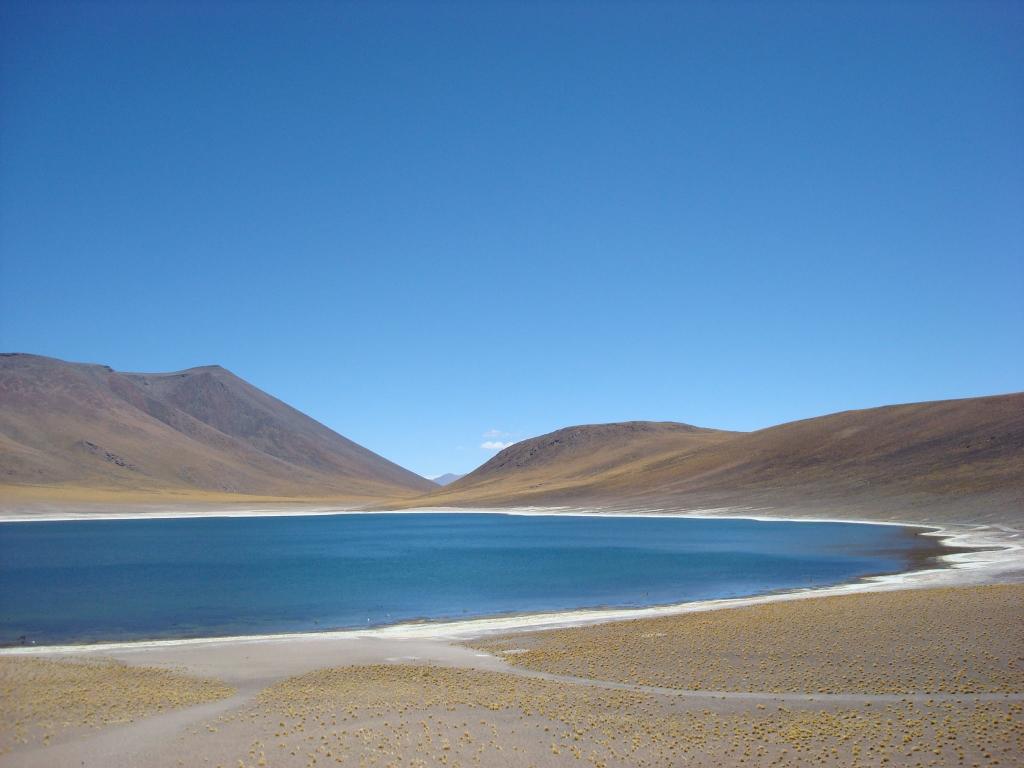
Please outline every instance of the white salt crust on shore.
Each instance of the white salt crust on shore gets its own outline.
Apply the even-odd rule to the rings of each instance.
[[[1024,534],[1009,526],[983,525],[924,525],[890,521],[795,518],[755,513],[768,511],[748,508],[728,508],[688,511],[645,509],[627,512],[555,508],[525,507],[499,510],[429,509],[399,512],[395,514],[480,513],[514,515],[711,518],[732,518],[781,522],[834,522],[879,525],[895,525],[922,530],[924,535],[939,538],[943,546],[978,549],[941,555],[941,567],[861,579],[855,582],[828,587],[787,591],[748,597],[698,601],[641,608],[617,609],[587,609],[563,612],[519,614],[445,622],[414,622],[367,629],[91,644],[0,648],[1,655],[75,654],[164,647],[287,642],[332,639],[341,641],[365,638],[435,640],[464,640],[491,634],[559,628],[614,621],[650,618],[827,596],[917,588],[982,584],[1024,577]],[[305,509],[163,510],[101,514],[43,513],[25,516],[0,518],[0,522],[19,522],[73,520],[163,519],[187,517],[240,517],[385,514],[321,507]]]

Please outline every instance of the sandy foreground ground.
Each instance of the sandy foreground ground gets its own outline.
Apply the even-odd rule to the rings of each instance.
[[[841,595],[553,630],[486,635],[470,641],[317,634],[300,638],[147,645],[0,657],[0,766],[278,766],[833,765],[979,766],[1024,764],[1024,584],[1004,584]]]
[[[1020,531],[1003,526],[949,526],[938,532],[950,544],[988,548],[949,555],[947,568],[869,580],[824,590],[636,610],[583,612],[286,636],[0,650],[0,767],[146,766],[360,766],[955,766],[1024,765],[1024,553]],[[271,507],[263,514],[290,514]]]

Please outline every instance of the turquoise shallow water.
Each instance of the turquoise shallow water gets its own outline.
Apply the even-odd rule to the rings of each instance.
[[[78,642],[271,633],[374,626],[418,619],[458,619],[514,612],[562,611],[581,608],[641,606],[757,594],[778,590],[833,585],[864,576],[908,570],[937,552],[936,542],[902,527],[835,523],[766,522],[734,519],[532,516],[438,513],[242,518],[119,520],[0,524],[0,644]]]

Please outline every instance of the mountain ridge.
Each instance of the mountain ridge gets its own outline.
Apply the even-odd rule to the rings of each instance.
[[[456,481],[465,475],[448,472],[435,477],[429,478],[437,485],[444,487]]]
[[[460,480],[421,499],[401,503],[435,506],[574,506],[629,509],[650,508],[692,510],[757,508],[800,516],[833,516],[843,518],[929,520],[963,519],[1024,524],[1024,392],[1003,395],[895,405],[847,411],[786,423],[751,432],[723,432],[678,425],[661,433],[659,446],[648,438],[638,451],[629,443],[639,424],[652,431],[659,422],[636,422],[563,428],[510,446]],[[559,437],[576,433],[599,436],[567,459],[551,463],[545,454],[562,443]]]
[[[36,355],[5,353],[0,359],[0,450],[3,460],[1,482],[13,485],[50,486],[135,491],[185,491],[289,497],[322,496],[364,498],[407,496],[434,488],[431,483],[346,438],[218,365],[211,365],[164,373],[121,373],[108,366],[68,362]]]
[[[600,509],[769,510],[772,515],[936,522],[946,520],[1024,524],[1024,393],[893,405],[828,414],[748,432],[730,432],[674,422],[639,421],[571,426],[510,445],[468,474],[443,487],[382,458],[216,364],[163,373],[118,372],[107,366],[19,353],[0,353],[0,491],[6,499],[28,498],[57,503],[89,497],[113,503],[145,497],[158,502],[201,500],[231,501],[340,502],[365,508],[563,506]]]

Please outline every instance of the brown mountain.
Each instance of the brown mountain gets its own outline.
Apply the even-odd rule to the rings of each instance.
[[[466,496],[478,500],[513,503],[518,499],[534,496],[547,497],[615,483],[618,478],[630,476],[649,464],[726,441],[737,433],[707,429],[671,422],[636,422],[575,426],[516,443],[500,452],[482,466],[451,484],[435,496]]]
[[[828,515],[930,520],[954,519],[1024,523],[1024,393],[1009,395],[893,406],[840,413],[789,423],[749,433],[719,432],[674,424],[630,423],[569,428],[513,445],[464,478],[418,502],[434,505],[495,505],[552,504],[636,507],[649,506],[697,509],[736,506],[790,510],[795,515]]]
[[[91,494],[180,494],[190,496],[241,494],[270,497],[366,498],[410,496],[437,486],[380,457],[216,365],[160,374],[122,373],[105,366],[73,363],[27,354],[0,354],[0,482],[13,494],[31,489],[46,496],[52,490],[57,497],[89,498]]]

